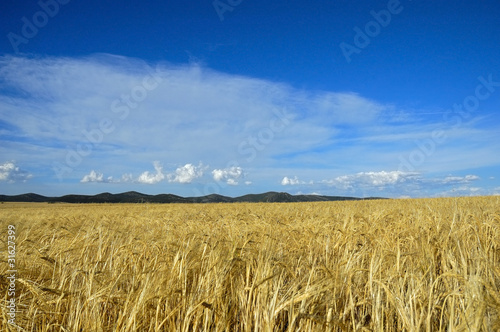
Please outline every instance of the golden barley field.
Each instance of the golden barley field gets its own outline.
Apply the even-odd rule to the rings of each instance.
[[[455,198],[296,203],[164,204],[87,204],[6,203],[0,205],[0,293],[2,297],[0,327],[1,331],[500,331],[500,197]],[[9,225],[15,225],[16,241],[16,326],[8,324],[7,291],[7,230]]]

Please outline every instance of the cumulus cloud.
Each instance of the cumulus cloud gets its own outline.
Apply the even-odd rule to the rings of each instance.
[[[290,178],[286,176],[282,179],[281,184],[282,185],[296,185],[302,183],[297,177],[298,176],[292,177],[294,178]]]
[[[85,175],[80,181],[81,183],[98,182],[105,182],[103,173],[95,172],[97,171],[92,170],[89,174]]]
[[[168,182],[187,183],[191,183],[194,179],[202,177],[204,172],[204,168],[202,164],[198,166],[194,166],[194,165],[189,163],[181,167],[178,167],[174,173],[168,175]]]
[[[95,182],[96,183],[131,183],[154,184],[158,183],[166,179],[170,182],[185,183],[191,183],[193,180],[202,176],[205,168],[202,164],[195,166],[189,163],[177,168],[174,172],[170,173],[165,172],[162,165],[159,161],[154,161],[153,164],[155,170],[154,172],[146,171],[142,172],[136,179],[132,174],[128,173],[122,175],[121,178],[115,180],[112,176],[105,178],[104,174],[93,170],[82,178],[80,182],[85,183]]]
[[[154,162],[155,173],[151,173],[147,171],[143,173],[138,177],[137,182],[147,184],[154,184],[159,182],[165,179],[165,175],[163,173],[163,169],[161,165],[158,161]]]
[[[212,172],[213,179],[216,181],[224,181],[229,185],[238,185],[238,179],[243,176],[243,171],[241,167],[238,167],[234,166],[229,168],[221,169],[214,169]]]
[[[5,181],[10,183],[19,182],[17,181],[25,182],[33,176],[27,171],[22,170],[13,162],[6,162],[0,165],[0,181]]]
[[[105,178],[103,173],[98,172],[94,170],[92,170],[89,174],[85,175],[80,181],[82,183],[119,183],[136,182],[140,182],[139,179],[135,180],[134,179],[132,175],[133,174],[123,174],[120,179],[114,179],[113,176],[109,176]],[[144,172],[139,178],[145,174],[146,173],[148,173],[147,176],[151,176],[148,172]],[[145,182],[143,183],[147,183],[149,182]]]

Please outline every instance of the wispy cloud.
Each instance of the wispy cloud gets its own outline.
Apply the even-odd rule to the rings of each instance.
[[[314,100],[315,108],[318,113],[322,114],[333,123],[340,124],[349,124],[354,125],[367,124],[379,117],[381,113],[392,109],[392,105],[385,105],[363,97],[355,93],[333,93],[331,92],[317,95]]]
[[[328,179],[302,181],[296,176],[292,178],[286,176],[282,179],[281,184],[302,188],[299,192],[315,190],[322,192],[326,191],[331,193],[332,188],[338,196],[347,194],[364,196],[367,192],[372,194],[383,192],[391,197],[419,197],[423,195],[429,195],[433,190],[442,193],[441,196],[447,194],[451,196],[455,196],[459,194],[492,194],[490,192],[469,185],[480,180],[480,177],[476,175],[433,177],[417,172],[389,171],[369,171],[343,175]]]
[[[42,145],[50,150],[50,160],[55,160],[74,169],[87,163],[96,168],[120,152],[123,165],[131,165],[134,161],[151,159],[150,151],[160,154],[168,154],[174,164],[195,157],[209,164],[234,160],[244,164],[251,152],[258,156],[252,163],[265,163],[276,154],[311,149],[329,142],[336,131],[332,125],[346,123],[353,125],[375,119],[386,106],[353,93],[336,93],[316,91],[301,91],[285,84],[247,77],[226,75],[197,65],[175,66],[164,64],[152,66],[140,61],[111,55],[99,55],[85,58],[30,58],[6,56],[0,58],[0,76],[8,94],[0,95],[0,114],[8,123],[10,141]],[[152,72],[161,84],[141,97],[139,91],[145,77]],[[284,127],[276,115],[277,110],[285,110],[288,125]],[[240,147],[243,142],[249,142],[247,150]],[[108,132],[99,129],[103,121]],[[269,134],[269,128],[276,129]],[[14,113],[16,117],[6,117]]]
[[[470,186],[466,185],[461,185],[461,186],[450,188],[452,189],[442,191],[433,196],[439,197],[462,196],[472,196],[491,195],[495,195],[495,191],[490,192],[479,187]]]
[[[318,191],[324,188],[348,192],[384,188],[398,188],[409,185],[412,191],[424,185],[434,188],[450,186],[454,183],[468,184],[472,179],[441,178],[440,183],[424,181],[421,175],[434,172],[462,174],[468,169],[498,165],[497,152],[500,148],[496,138],[498,131],[495,125],[484,126],[479,118],[451,128],[444,122],[431,122],[397,105],[368,98],[352,91],[324,91],[300,89],[285,83],[218,72],[195,63],[181,66],[167,63],[148,63],[139,60],[107,54],[99,54],[84,58],[0,56],[0,154],[6,160],[17,160],[29,166],[30,172],[2,170],[1,181],[24,181],[33,175],[48,183],[56,182],[61,173],[66,182],[78,182],[161,184],[166,191],[175,186],[187,194],[184,184],[220,183],[234,191],[244,187],[235,184],[252,183],[252,188],[272,189],[269,184],[277,185],[315,187],[304,191]],[[417,149],[416,140],[425,141],[434,129],[442,129],[449,139],[437,147],[414,172],[398,171],[399,157]],[[153,170],[144,171],[146,163],[159,158],[165,167],[155,162]],[[211,172],[206,165],[213,165]],[[316,173],[318,178],[309,180]]]
[[[292,178],[285,176],[281,181],[282,186],[286,185],[315,188],[320,188],[325,187],[334,188],[343,193],[355,192],[356,191],[370,189],[378,191],[391,187],[396,187],[404,184],[408,185],[421,183],[423,180],[420,174],[416,172],[388,171],[369,172],[361,172],[353,174],[343,175],[330,179],[303,181],[296,176]]]
[[[444,184],[454,184],[469,183],[473,181],[476,181],[480,179],[480,177],[476,175],[467,175],[462,177],[458,176],[448,176],[441,180],[437,180]]]
[[[366,187],[383,188],[387,186],[393,186],[405,182],[419,180],[420,178],[419,174],[415,172],[391,171],[380,171],[378,172],[360,172],[356,174],[340,176],[330,180],[323,180],[322,182],[332,186],[344,189],[351,189],[359,187]]]

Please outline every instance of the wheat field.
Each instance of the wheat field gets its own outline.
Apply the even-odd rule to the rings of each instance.
[[[454,198],[297,203],[163,204],[87,204],[4,203],[0,205],[0,281],[1,307],[0,330],[5,331],[499,331],[500,325],[500,197],[476,197],[472,198]],[[7,228],[14,224],[16,231],[16,326],[7,323]]]

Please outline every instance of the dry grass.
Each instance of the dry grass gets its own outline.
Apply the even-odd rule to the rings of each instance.
[[[474,198],[266,204],[132,205],[4,204],[0,206],[1,253],[0,257],[1,331],[17,330],[6,324],[6,231],[9,224],[16,224],[18,273],[16,296],[18,307],[16,321],[23,331],[447,331],[500,331],[500,197],[479,197]]]

